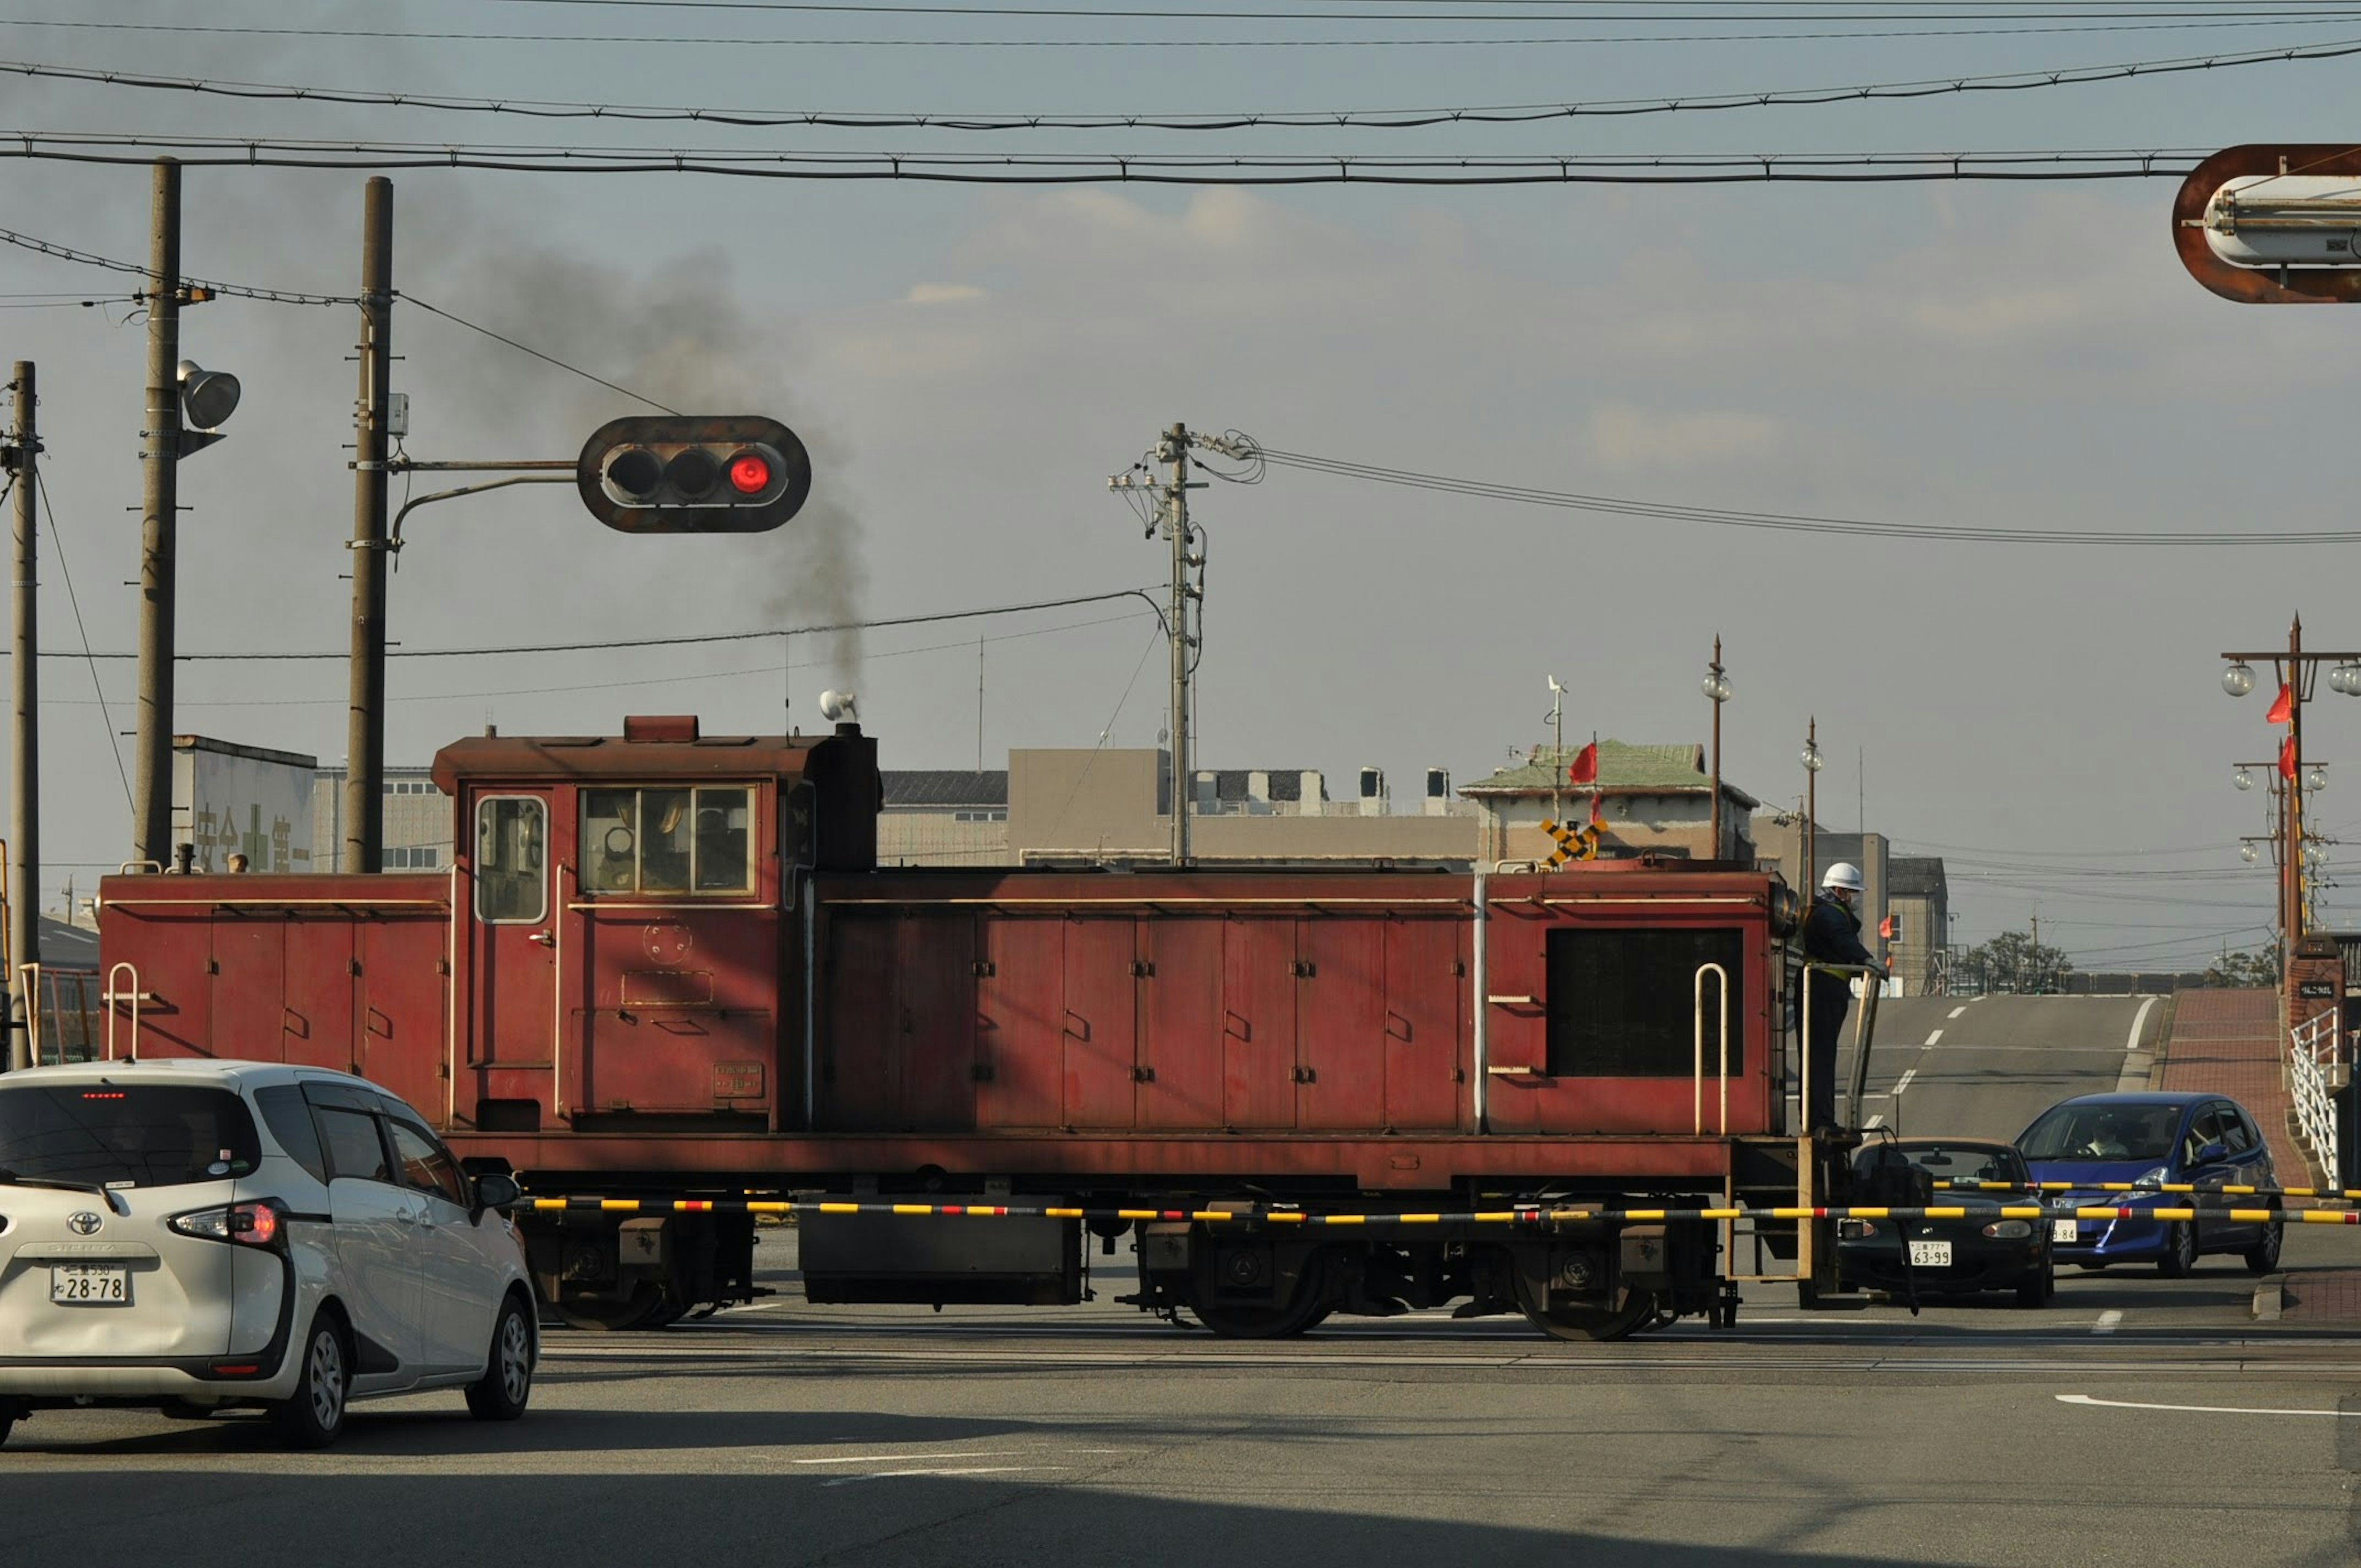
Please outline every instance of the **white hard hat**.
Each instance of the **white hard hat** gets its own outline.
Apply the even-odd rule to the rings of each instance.
[[[1839,861],[1829,866],[1821,879],[1821,885],[1823,889],[1837,888],[1858,893],[1863,890],[1864,883],[1861,870],[1853,863]]]

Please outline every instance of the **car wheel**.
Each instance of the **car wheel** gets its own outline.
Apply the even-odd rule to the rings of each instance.
[[[485,1371],[465,1392],[470,1415],[481,1420],[515,1420],[523,1415],[529,1399],[534,1370],[534,1348],[531,1316],[512,1295],[504,1300],[495,1325]]]
[[[291,1446],[310,1449],[326,1448],[335,1441],[345,1425],[350,1388],[349,1356],[341,1325],[331,1314],[324,1312],[314,1317],[303,1343],[301,1373],[293,1395],[272,1409],[273,1420]]]
[[[2185,1277],[2192,1272],[2198,1256],[2194,1226],[2190,1222],[2173,1222],[2169,1224],[2164,1252],[2158,1264],[2159,1275],[2166,1277]]]
[[[2020,1283],[2015,1291],[2016,1303],[2020,1308],[2037,1309],[2046,1306],[2055,1294],[2056,1284],[2054,1264],[2046,1263],[2037,1274]]]
[[[2256,1276],[2268,1274],[2278,1268],[2280,1257],[2285,1223],[2275,1219],[2267,1224],[2261,1240],[2245,1251],[2242,1255],[2248,1271]]]

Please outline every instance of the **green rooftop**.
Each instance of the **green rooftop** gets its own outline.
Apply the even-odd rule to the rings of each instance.
[[[1598,740],[1598,788],[1608,792],[1710,791],[1704,748],[1695,744],[1634,744],[1609,739]],[[1587,789],[1567,782],[1565,771],[1581,751],[1579,746],[1556,747],[1545,744],[1534,746],[1524,762],[1496,770],[1491,775],[1463,786],[1459,793],[1469,795],[1494,794],[1547,794],[1556,790]],[[1750,808],[1760,803],[1724,778],[1724,793]]]

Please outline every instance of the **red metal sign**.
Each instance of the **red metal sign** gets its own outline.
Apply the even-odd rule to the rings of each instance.
[[[2334,144],[2250,144],[2225,149],[2204,160],[2182,181],[2173,204],[2171,219],[2173,245],[2185,269],[2202,286],[2221,297],[2241,303],[2317,303],[2361,302],[2361,268],[2294,267],[2259,268],[2236,265],[2217,256],[2205,236],[2208,204],[2226,182],[2244,177],[2361,177],[2361,147]]]

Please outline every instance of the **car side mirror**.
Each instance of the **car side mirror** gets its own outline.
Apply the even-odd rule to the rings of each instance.
[[[2208,1165],[2224,1161],[2228,1158],[2229,1153],[2226,1144],[2220,1141],[2213,1141],[2205,1144],[2199,1150],[2195,1157],[2195,1163],[2199,1165]]]
[[[522,1190],[512,1176],[489,1171],[474,1178],[476,1200],[478,1209],[505,1209],[522,1201]]]

